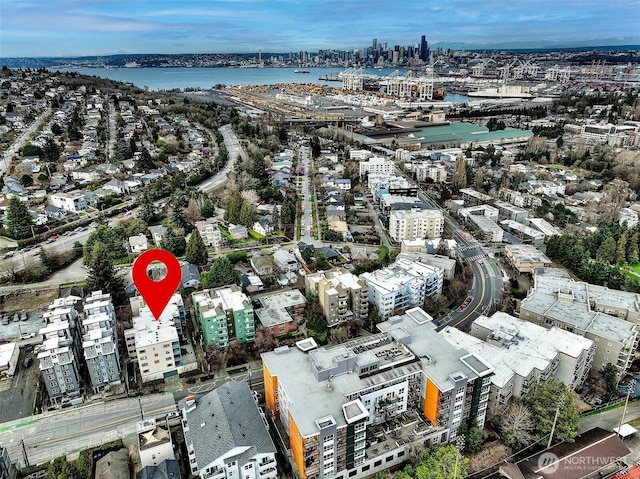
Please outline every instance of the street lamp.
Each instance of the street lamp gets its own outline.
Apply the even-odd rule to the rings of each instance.
[[[631,392],[635,390],[635,388],[637,381],[635,378],[633,378],[627,382],[627,394],[624,407],[623,412],[621,419],[620,424],[618,431],[618,434],[621,435],[621,431],[625,416]]]
[[[458,435],[460,436],[457,436],[455,441],[456,457],[454,473],[454,479],[457,479],[457,474],[458,464],[460,452],[464,449],[465,445],[465,437],[462,435]]]

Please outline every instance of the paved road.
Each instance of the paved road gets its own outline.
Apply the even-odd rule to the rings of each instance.
[[[459,247],[459,255],[467,261],[473,272],[473,278],[472,287],[467,297],[468,303],[464,308],[452,312],[440,321],[439,330],[448,325],[455,326],[463,329],[468,326],[480,316],[487,313],[496,300],[500,299],[502,295],[504,280],[502,272],[497,263],[486,252],[473,236],[463,231],[455,220],[450,217],[445,210],[445,229],[457,243]],[[433,208],[439,209],[438,205],[423,192],[419,191],[420,198]]]
[[[246,154],[242,148],[239,141],[230,124],[221,127],[219,130],[223,136],[225,145],[228,152],[228,161],[224,168],[215,175],[198,186],[198,189],[206,193],[217,188],[227,181],[228,174],[233,168],[235,163],[239,157],[245,158]]]
[[[19,149],[25,144],[32,134],[34,134],[41,126],[44,121],[52,112],[51,108],[49,107],[42,113],[15,139],[13,143],[3,154],[3,160],[0,164],[0,177],[6,173],[6,168],[10,163],[13,156],[17,154]]]
[[[128,398],[49,412],[30,418],[4,423],[0,426],[0,443],[7,447],[11,459],[24,465],[21,444],[21,440],[24,442],[29,462],[35,464],[46,462],[62,455],[93,447],[115,439],[128,436],[136,432],[136,421],[141,419],[140,405],[146,418],[160,416],[176,409],[173,394],[156,394],[141,397],[139,402],[137,398]]]

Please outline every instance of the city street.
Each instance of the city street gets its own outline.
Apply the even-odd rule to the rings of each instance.
[[[227,164],[215,175],[202,183],[198,187],[198,189],[206,193],[217,188],[227,181],[228,174],[233,168],[236,161],[239,157],[245,158],[245,153],[243,150],[237,137],[233,131],[230,125],[224,125],[219,129],[223,136],[226,149],[227,149],[229,157]]]
[[[176,409],[173,394],[156,394],[137,398],[128,398],[49,412],[39,416],[3,423],[0,427],[0,443],[7,447],[10,457],[24,466],[24,462],[21,441],[24,441],[27,456],[30,464],[42,463],[63,455],[93,447],[118,438],[126,437],[136,432],[136,421],[141,419],[141,406],[145,418],[161,416]]]

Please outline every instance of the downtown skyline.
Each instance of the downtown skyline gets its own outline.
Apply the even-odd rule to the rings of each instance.
[[[455,0],[441,3],[409,0],[393,4],[387,1],[369,0],[318,1],[272,0],[177,1],[65,0],[3,0],[0,9],[0,57],[43,57],[154,53],[176,54],[187,53],[232,53],[306,51],[321,49],[361,49],[370,46],[373,37],[391,47],[395,45],[416,45],[424,34],[432,47],[472,48],[532,48],[619,45],[640,44],[640,1],[611,0],[607,3],[583,0],[552,1],[548,0],[513,1],[489,0],[482,2]]]

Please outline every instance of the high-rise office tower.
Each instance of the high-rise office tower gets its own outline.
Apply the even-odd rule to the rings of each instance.
[[[430,61],[429,60],[429,49],[427,40],[425,35],[422,35],[421,37],[419,53],[420,59],[426,62]]]

